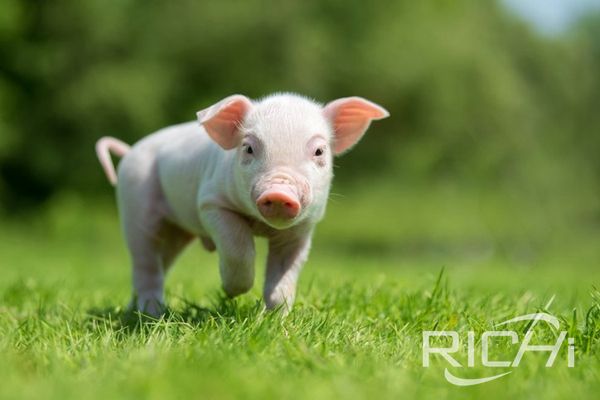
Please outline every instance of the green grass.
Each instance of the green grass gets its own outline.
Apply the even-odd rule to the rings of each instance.
[[[334,190],[346,196],[333,196],[328,215],[315,237],[314,250],[302,276],[297,305],[288,317],[263,312],[260,300],[260,278],[251,293],[234,300],[225,300],[220,292],[216,257],[193,245],[178,262],[167,283],[170,314],[156,322],[123,311],[129,297],[129,269],[126,251],[120,238],[114,206],[101,202],[91,205],[73,196],[60,197],[41,214],[17,221],[6,221],[0,230],[0,398],[226,398],[575,398],[596,398],[600,390],[600,292],[594,287],[600,287],[600,226],[580,223],[582,207],[559,208],[524,201],[510,193],[460,190],[444,186],[392,192],[380,185],[378,190]],[[557,316],[576,343],[576,368],[566,368],[566,353],[562,350],[553,368],[544,368],[546,355],[527,355],[520,367],[498,381],[472,387],[455,387],[443,380],[445,362],[434,357],[431,368],[422,368],[422,330],[457,330],[462,336],[471,329],[478,334],[509,318],[542,310]],[[484,368],[478,360],[476,368],[451,369],[457,375],[475,377],[491,375],[505,370]],[[513,359],[517,347],[502,342],[492,350],[496,359]],[[541,327],[535,332],[539,343],[553,342],[557,332]],[[259,240],[258,275],[262,273],[266,245]],[[527,324],[513,326],[522,336]]]

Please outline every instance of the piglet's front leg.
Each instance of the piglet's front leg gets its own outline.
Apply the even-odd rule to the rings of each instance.
[[[308,232],[300,235],[296,234],[291,237],[287,237],[287,235],[279,235],[269,241],[269,249],[267,261],[266,274],[263,296],[267,308],[272,309],[281,306],[286,314],[291,309],[295,298],[297,281],[301,270],[308,256],[311,243],[312,232]]]
[[[207,209],[201,209],[200,216],[203,224],[207,230],[216,246],[219,255],[220,271],[223,288],[226,294],[232,298],[248,291],[252,288],[254,280],[255,247],[251,229],[245,220],[236,213],[217,207],[212,207]]]

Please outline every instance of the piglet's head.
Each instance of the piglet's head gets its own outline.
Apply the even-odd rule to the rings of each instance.
[[[290,227],[304,220],[318,221],[323,215],[332,177],[332,161],[334,156],[344,153],[360,140],[372,121],[384,118],[389,115],[385,109],[360,97],[351,97],[335,100],[323,106],[299,95],[289,94],[276,94],[255,102],[242,95],[234,95],[226,98],[209,108],[198,112],[198,119],[210,137],[225,150],[231,151],[236,188],[248,213],[275,228],[282,229]]]

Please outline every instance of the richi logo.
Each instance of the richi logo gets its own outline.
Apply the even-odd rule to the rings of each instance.
[[[523,357],[526,352],[545,352],[549,353],[545,366],[552,367],[563,344],[567,343],[567,366],[572,369],[575,365],[574,346],[574,338],[567,338],[567,331],[560,331],[554,343],[546,344],[531,344],[534,326],[540,321],[547,323],[558,332],[561,322],[555,317],[546,313],[534,313],[516,317],[497,324],[496,327],[524,321],[531,321],[529,327],[520,343],[518,351],[513,361],[505,360],[491,360],[489,353],[490,342],[494,340],[510,340],[511,345],[516,346],[519,342],[518,334],[514,331],[510,330],[484,331],[481,336],[481,365],[490,368],[515,368],[519,366]],[[459,352],[460,337],[457,331],[423,331],[423,367],[429,367],[432,355],[442,356],[452,367],[463,367],[451,354]],[[489,376],[477,378],[462,378],[455,375],[445,368],[444,373],[445,378],[449,383],[459,386],[469,386],[481,384],[495,380],[512,373],[514,371],[509,371]],[[475,332],[469,331],[466,338],[467,342],[467,367],[475,367]],[[432,338],[439,338],[444,337],[451,339],[451,345],[447,347],[435,347],[431,345]]]

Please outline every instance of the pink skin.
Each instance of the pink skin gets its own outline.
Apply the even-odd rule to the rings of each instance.
[[[295,194],[287,185],[273,185],[269,190],[265,192],[257,199],[256,204],[262,216],[267,220],[275,220],[279,219],[286,220],[292,220],[297,217],[301,210],[301,205]]]
[[[96,154],[110,183],[114,186],[117,182],[117,178],[111,158],[110,154],[111,152],[120,157],[122,157],[130,151],[130,146],[115,138],[109,137],[102,137],[96,144]]]
[[[110,159],[110,150],[125,155],[118,169],[117,196],[123,230],[132,260],[134,299],[131,306],[154,316],[160,315],[164,308],[163,290],[166,273],[180,252],[193,238],[198,237],[206,250],[218,252],[220,272],[224,291],[231,297],[247,292],[254,283],[254,236],[264,236],[270,241],[263,295],[267,309],[282,307],[286,311],[291,308],[296,294],[296,282],[309,253],[313,229],[324,214],[331,181],[333,156],[344,153],[360,140],[371,121],[388,117],[387,110],[358,96],[335,100],[324,106],[297,95],[277,94],[255,102],[241,95],[230,96],[197,114],[200,124],[190,123],[169,127],[145,138],[131,148],[116,139],[104,138],[97,143],[98,155],[108,177],[112,182],[116,175]]]

